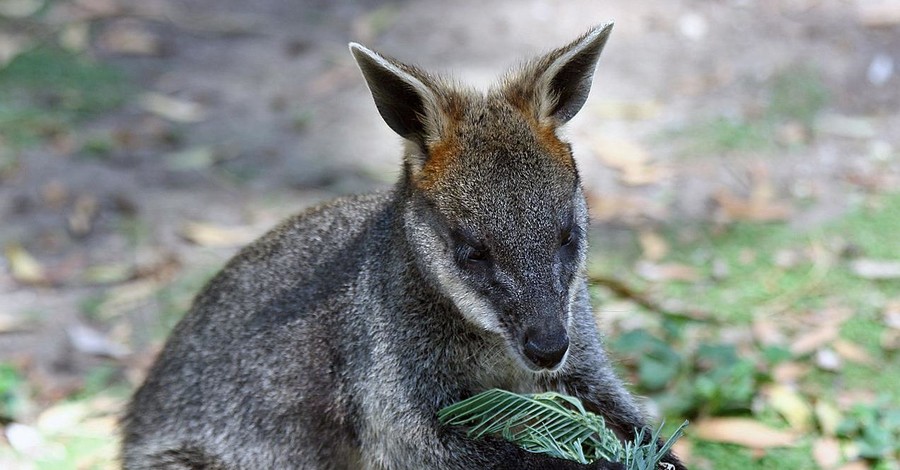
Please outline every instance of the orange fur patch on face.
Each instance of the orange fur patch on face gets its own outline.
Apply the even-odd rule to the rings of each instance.
[[[433,188],[447,173],[452,166],[454,161],[459,158],[460,152],[459,143],[455,136],[451,135],[433,144],[429,145],[427,160],[415,178],[415,182],[420,189],[427,190]]]
[[[554,125],[545,123],[538,123],[532,127],[536,127],[535,132],[535,136],[538,143],[547,150],[550,155],[568,167],[574,168],[574,160],[568,145],[558,138],[556,134],[556,128]]]
[[[459,141],[457,135],[461,121],[464,116],[464,98],[454,93],[449,93],[440,97],[440,118],[436,125],[436,131],[441,137],[435,142],[427,144],[427,150],[428,154],[424,164],[413,176],[413,182],[421,189],[426,190],[434,187],[446,174],[448,170],[461,153]]]
[[[556,159],[569,167],[574,167],[574,161],[568,145],[560,140],[556,134],[556,126],[552,119],[541,121],[538,115],[538,111],[535,107],[534,97],[523,84],[518,86],[511,86],[504,90],[504,97],[524,118],[532,130],[539,145],[545,149]]]

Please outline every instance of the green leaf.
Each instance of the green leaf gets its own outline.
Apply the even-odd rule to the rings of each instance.
[[[658,449],[656,445],[661,429],[657,429],[650,443],[641,445],[635,443],[643,441],[643,431],[638,432],[636,441],[623,444],[612,430],[606,428],[604,418],[587,411],[577,398],[552,392],[528,395],[522,395],[498,389],[492,389],[442,409],[438,413],[439,420],[446,425],[467,427],[467,436],[477,439],[487,435],[501,436],[528,451],[587,464],[601,459],[613,462],[623,462],[628,470],[655,470],[657,464],[680,435],[686,423],[681,426],[665,445]]]
[[[679,366],[678,362],[670,359],[659,359],[651,357],[644,357],[639,362],[639,367],[638,374],[641,385],[650,390],[658,390],[665,387],[678,373]]]

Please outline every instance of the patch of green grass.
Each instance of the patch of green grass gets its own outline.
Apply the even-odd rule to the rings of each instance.
[[[132,216],[125,216],[119,218],[116,222],[116,230],[124,236],[130,247],[134,248],[145,245],[149,240],[151,232],[151,228],[145,218]]]
[[[100,312],[104,303],[107,299],[106,293],[93,293],[82,298],[78,303],[79,310],[86,318],[92,321],[101,321]]]
[[[712,463],[711,468],[718,470],[773,469],[814,470],[819,469],[810,456],[810,450],[808,446],[792,448],[769,449],[761,458],[755,458],[750,450],[734,445],[699,442],[694,447],[693,454],[696,460],[706,460]]]
[[[126,394],[128,389],[122,376],[120,367],[109,364],[107,365],[99,365],[91,368],[84,377],[84,382],[80,391],[72,398],[89,398],[111,390],[118,392],[120,394]]]
[[[0,363],[0,424],[18,417],[25,406],[26,399],[24,390],[25,388],[25,380],[16,367],[11,364],[4,363]]]
[[[675,245],[670,259],[695,266],[704,278],[711,278],[713,260],[718,259],[727,264],[729,273],[724,279],[691,284],[671,283],[665,286],[667,296],[689,300],[723,319],[748,323],[756,313],[763,313],[769,307],[788,307],[793,310],[820,308],[826,300],[834,300],[857,311],[857,319],[873,319],[880,300],[900,296],[900,283],[889,281],[876,281],[860,278],[850,271],[849,264],[831,245],[842,243],[852,244],[867,257],[883,259],[896,259],[900,253],[900,240],[895,236],[900,230],[900,194],[884,197],[879,210],[860,209],[831,224],[804,233],[784,224],[737,223],[722,234],[707,232],[699,241],[684,245]],[[804,254],[815,246],[822,251],[822,259],[803,259],[792,267],[777,266],[774,257],[780,249]],[[698,251],[712,255],[697,256]],[[698,264],[697,257],[705,259]]]
[[[819,71],[812,67],[800,65],[786,68],[772,78],[768,86],[768,98],[763,112],[757,117],[733,117],[717,116],[700,120],[674,132],[675,139],[684,142],[684,152],[688,154],[707,154],[771,150],[779,146],[776,137],[779,127],[788,122],[798,123],[806,129],[810,129],[818,113],[827,105],[829,94]]]
[[[704,154],[741,151],[758,151],[772,148],[772,131],[767,123],[763,121],[750,121],[720,116],[693,124],[678,132],[678,137],[689,142],[686,151],[692,154]]]
[[[806,263],[787,269],[775,265],[772,258],[778,249],[801,248],[807,240],[804,236],[798,237],[789,227],[778,224],[758,224],[742,223],[731,226],[725,234],[715,235],[708,233],[692,246],[677,246],[671,256],[671,260],[695,266],[703,277],[711,280],[714,260],[722,261],[729,269],[724,279],[699,283],[673,283],[664,287],[668,296],[691,300],[705,310],[724,320],[742,323],[750,322],[758,309],[778,299],[790,295],[800,289],[811,288],[816,279],[812,264]],[[819,302],[818,297],[803,297],[796,299],[797,306],[815,307]],[[699,251],[711,254],[703,262],[697,263],[695,254]]]
[[[771,88],[768,112],[770,118],[793,119],[811,127],[816,116],[827,103],[829,94],[819,71],[807,65],[788,67],[773,78]]]
[[[48,46],[41,46],[21,54],[0,70],[0,135],[7,144],[14,146],[30,145],[64,130],[78,120],[92,117],[115,108],[122,104],[130,92],[130,88],[121,72],[108,65],[95,62],[81,55]]]
[[[92,136],[86,140],[81,150],[80,154],[86,157],[101,160],[108,158],[116,148],[116,145],[109,136]]]
[[[842,442],[866,443],[876,468],[890,468],[900,458],[899,451],[888,443],[900,440],[900,375],[884,372],[900,370],[900,354],[880,348],[881,335],[888,329],[881,316],[886,302],[900,298],[900,281],[866,279],[854,273],[845,246],[853,246],[852,255],[885,260],[900,260],[900,194],[884,195],[831,223],[803,231],[784,224],[737,223],[720,232],[691,227],[692,239],[685,242],[674,229],[665,234],[672,250],[665,260],[694,266],[700,274],[696,282],[664,282],[653,286],[654,297],[679,301],[709,313],[721,323],[691,324],[669,318],[662,319],[661,327],[631,331],[612,338],[609,345],[640,393],[653,395],[670,422],[693,416],[750,415],[774,427],[788,426],[779,414],[757,398],[763,386],[774,381],[770,375],[773,365],[784,360],[808,365],[811,369],[799,381],[798,390],[811,405],[818,400],[834,403],[848,391],[867,392],[882,398],[874,403],[861,403],[850,426],[841,436]],[[739,332],[760,315],[770,315],[775,322],[834,308],[851,310],[852,314],[841,326],[840,337],[864,349],[874,363],[862,364],[845,359],[837,371],[826,371],[816,366],[814,356],[796,356],[789,351],[790,341],[783,347],[751,347],[749,351],[717,342],[723,332]],[[796,448],[771,450],[757,460],[750,451],[729,445],[698,442],[694,454],[712,463],[712,468],[811,468],[808,437]],[[623,278],[621,266],[633,266],[639,255],[634,247],[614,254],[598,266]],[[780,266],[776,259],[780,251],[797,254],[794,264]],[[729,266],[723,279],[712,276],[715,262]],[[608,261],[614,259],[620,268],[609,267]],[[637,281],[634,285],[642,289],[646,284]],[[690,328],[694,336],[684,336]]]

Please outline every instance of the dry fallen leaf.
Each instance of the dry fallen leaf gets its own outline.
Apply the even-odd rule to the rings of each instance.
[[[226,247],[241,246],[254,240],[259,234],[246,227],[227,227],[201,222],[188,222],[182,228],[180,234],[186,239],[201,246]]]
[[[163,284],[151,279],[149,280],[142,280],[128,283],[117,286],[109,290],[105,299],[102,304],[98,306],[96,316],[101,319],[110,319],[118,316],[126,312],[137,308],[148,303],[153,296],[158,293]]]
[[[746,447],[760,449],[775,447],[786,447],[793,446],[797,438],[793,433],[773,428],[750,418],[708,418],[699,421],[692,426],[692,434],[699,439],[714,442],[737,444]]]
[[[768,317],[759,316],[753,320],[751,327],[754,337],[759,344],[766,346],[782,345],[787,341],[777,322]]]
[[[842,358],[857,363],[871,366],[875,364],[875,360],[871,356],[864,348],[852,342],[842,339],[836,339],[832,345],[835,351]]]
[[[605,137],[596,139],[594,145],[596,155],[606,165],[620,172],[620,179],[625,185],[637,186],[655,183],[667,178],[670,174],[669,170],[660,164],[652,162],[646,150],[638,144],[626,139]]]
[[[744,199],[737,196],[727,190],[721,189],[714,194],[713,198],[717,203],[729,220],[739,220],[761,222],[781,221],[786,220],[790,217],[793,211],[791,205],[787,203],[750,197],[749,199]]]
[[[885,306],[883,312],[884,322],[886,326],[893,329],[900,330],[900,299],[893,299],[895,300],[888,301]]]
[[[641,260],[636,265],[635,270],[638,275],[647,280],[653,282],[682,281],[687,282],[696,281],[699,277],[697,271],[694,267],[677,263],[666,263],[662,264]]]
[[[823,400],[821,400],[816,403],[814,410],[819,427],[823,435],[832,437],[836,435],[838,426],[839,426],[843,418],[841,412],[833,405]]]
[[[685,465],[690,465],[692,460],[693,454],[693,446],[692,442],[687,439],[681,439],[676,441],[672,449],[673,451]]]
[[[74,236],[79,237],[86,235],[90,232],[93,226],[93,222],[98,212],[98,199],[92,195],[87,194],[79,196],[76,200],[72,212],[67,215],[68,228]]]
[[[772,371],[773,380],[777,383],[784,384],[795,384],[801,378],[806,376],[809,372],[810,366],[804,363],[792,362],[782,362],[775,366]]]
[[[57,433],[73,429],[83,421],[91,412],[84,401],[77,401],[75,402],[65,402],[59,403],[41,412],[37,419],[36,426],[43,435]]]
[[[29,322],[28,320],[20,315],[14,315],[0,311],[0,333],[5,333],[22,331],[26,331],[30,329]]]
[[[147,56],[157,56],[161,54],[163,49],[161,39],[140,23],[135,21],[119,21],[104,30],[97,39],[97,45],[109,52],[124,55]]]
[[[59,179],[53,179],[41,186],[40,191],[42,201],[48,208],[55,209],[62,208],[67,202],[69,198],[69,190]]]
[[[830,306],[816,311],[814,316],[808,319],[811,324],[821,325],[830,324],[839,327],[855,316],[857,312],[852,308],[840,306]]]
[[[791,352],[796,356],[802,356],[813,352],[821,347],[834,341],[839,336],[839,326],[832,323],[827,323],[811,331],[805,333],[795,338],[790,347]]]
[[[662,112],[662,107],[660,103],[655,101],[617,102],[613,101],[600,101],[592,106],[590,110],[603,119],[641,120],[652,119],[658,116]]]
[[[49,280],[45,269],[39,262],[20,245],[14,243],[6,246],[5,253],[12,277],[19,282],[26,284],[46,284]]]
[[[787,146],[796,146],[806,143],[809,139],[809,132],[807,126],[801,122],[795,120],[791,120],[779,126],[775,136],[777,141],[781,144]]]
[[[649,219],[664,219],[667,213],[666,208],[650,198],[638,196],[612,195],[601,195],[594,192],[589,192],[588,197],[590,212],[592,220],[601,221],[608,221],[617,220],[631,223]]]
[[[831,469],[835,467],[840,463],[842,455],[839,441],[832,437],[818,438],[813,444],[812,455],[815,462],[823,469]]]
[[[738,196],[726,189],[721,189],[714,194],[713,198],[719,206],[723,214],[730,220],[741,220],[763,222],[787,220],[793,214],[793,207],[789,202],[776,200],[776,192],[769,176],[767,168],[760,166],[752,169],[751,174],[753,184],[750,194],[746,199]]]
[[[851,262],[850,267],[852,272],[859,277],[872,280],[883,280],[896,279],[900,278],[900,261],[896,260],[857,259]]]
[[[134,269],[130,264],[124,263],[116,263],[112,264],[98,265],[89,266],[82,271],[81,280],[89,284],[113,284],[123,282],[132,278]]]
[[[624,184],[630,186],[642,186],[657,183],[670,177],[671,173],[669,169],[659,164],[647,165],[632,167],[622,173],[619,180]]]
[[[784,385],[774,385],[767,390],[768,402],[771,407],[784,417],[792,429],[797,431],[804,432],[809,430],[811,426],[813,413],[811,407],[803,397],[796,391]]]
[[[665,257],[669,250],[668,244],[664,238],[655,232],[648,230],[643,230],[639,232],[639,240],[644,258],[650,261],[658,261]]]
[[[141,95],[139,102],[144,109],[172,121],[190,123],[203,121],[206,117],[206,110],[200,104],[170,97],[162,94],[149,92]]]

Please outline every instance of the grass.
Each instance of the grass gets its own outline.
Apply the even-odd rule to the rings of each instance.
[[[82,55],[49,46],[41,46],[21,54],[0,70],[0,136],[6,144],[16,148],[36,144],[47,138],[65,131],[73,124],[84,119],[96,116],[120,106],[131,92],[130,87],[122,73],[109,65],[95,62]]]
[[[774,380],[770,372],[777,363],[788,361],[810,365],[810,372],[801,378],[797,388],[810,405],[820,399],[833,403],[850,391],[867,392],[881,398],[871,403],[859,403],[867,412],[889,416],[900,415],[900,375],[883,371],[900,371],[900,354],[880,348],[880,338],[887,328],[880,317],[886,301],[900,299],[900,283],[896,280],[868,280],[852,273],[846,249],[866,258],[897,260],[900,256],[900,194],[886,195],[828,225],[801,231],[784,224],[737,223],[721,233],[709,228],[688,228],[694,234],[688,238],[671,229],[666,235],[672,249],[666,260],[691,265],[701,273],[697,282],[665,282],[653,286],[633,277],[629,282],[641,287],[652,287],[659,298],[676,299],[710,313],[719,323],[691,323],[666,317],[653,326],[618,334],[610,341],[614,356],[622,360],[622,372],[633,380],[639,392],[652,396],[660,403],[670,422],[710,415],[750,415],[777,428],[788,425],[758,397],[760,388]],[[837,372],[816,368],[813,356],[794,357],[786,347],[739,349],[719,339],[728,332],[748,331],[753,320],[764,315],[781,324],[834,308],[851,310],[852,314],[840,327],[840,337],[862,347],[875,362],[872,366],[845,360]],[[816,468],[809,455],[813,433],[793,448],[766,451],[761,457],[742,447],[696,441],[693,454],[718,469],[739,468]],[[846,442],[862,442],[874,435],[888,440],[900,438],[900,426],[886,418],[885,424],[863,424],[839,437]],[[613,256],[607,255],[598,265],[603,269],[634,264],[639,256],[637,246],[631,244]],[[899,458],[900,447],[888,448],[888,454],[875,459],[876,468],[893,468]],[[789,267],[775,262],[778,251],[798,253],[797,263]],[[727,263],[729,274],[723,279],[713,279],[712,272],[715,261]]]
[[[674,138],[675,142],[681,142],[683,153],[687,155],[770,151],[782,146],[791,146],[797,143],[779,143],[776,137],[781,126],[790,123],[798,124],[808,133],[813,126],[815,118],[828,102],[829,94],[819,72],[811,66],[801,65],[784,68],[767,83],[766,103],[762,112],[757,116],[713,116],[699,120],[680,129],[665,134],[666,139]]]

